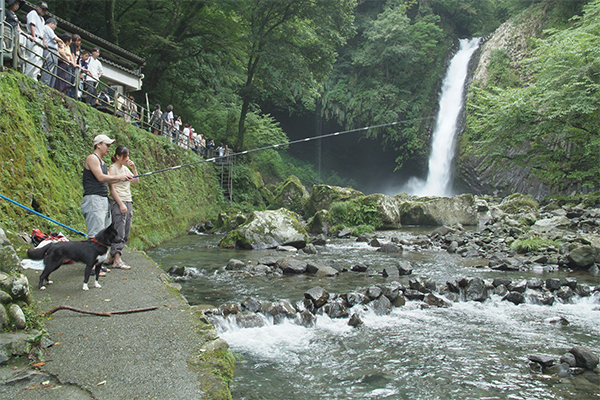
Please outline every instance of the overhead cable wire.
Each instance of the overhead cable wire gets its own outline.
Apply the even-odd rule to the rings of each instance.
[[[345,134],[364,131],[368,131],[369,129],[373,129],[392,126],[416,121],[436,118],[431,116],[429,117],[425,117],[388,123],[348,130],[325,134],[324,135],[309,137],[278,144],[266,146],[231,154],[226,156],[218,156],[198,161],[153,171],[133,176],[135,178],[178,169],[185,167],[208,162],[213,162],[225,158],[247,154],[268,149],[272,149],[289,145],[308,142],[314,140],[343,135]]]

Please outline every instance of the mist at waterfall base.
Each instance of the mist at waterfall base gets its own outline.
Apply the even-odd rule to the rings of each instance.
[[[400,191],[421,196],[452,196],[451,178],[452,174],[452,162],[454,155],[456,138],[460,119],[464,104],[464,96],[468,73],[469,62],[480,44],[480,37],[471,39],[461,39],[459,50],[451,60],[444,79],[440,96],[438,116],[432,137],[431,152],[428,167],[428,175],[426,181],[415,177],[410,178],[408,182]]]
[[[216,317],[215,325],[220,335],[237,355],[235,373],[230,389],[235,400],[274,399],[310,400],[316,398],[345,400],[372,399],[573,399],[584,400],[599,399],[600,380],[596,372],[562,376],[547,375],[529,366],[528,354],[547,354],[559,357],[575,345],[585,346],[600,355],[600,292],[565,303],[557,299],[553,306],[541,305],[529,298],[529,290],[523,294],[530,300],[517,306],[494,295],[484,302],[459,301],[446,308],[429,307],[418,301],[408,301],[405,306],[394,308],[390,315],[376,315],[370,306],[355,306],[350,313],[358,313],[364,324],[356,329],[348,325],[348,318],[331,319],[325,314],[317,315],[316,327],[305,327],[288,320],[277,322],[270,316],[260,314],[265,326],[245,328],[237,323],[235,316]],[[383,276],[348,271],[334,277],[271,274],[256,276],[224,269],[228,260],[234,258],[255,264],[262,256],[283,257],[283,253],[272,250],[235,250],[218,248],[219,235],[186,235],[147,252],[165,271],[175,265],[187,267],[188,274],[176,282],[182,285],[182,293],[191,305],[216,307],[227,302],[239,303],[251,297],[262,302],[286,300],[293,304],[301,302],[306,291],[320,285],[333,296],[354,291],[364,293],[366,288],[391,281]],[[464,257],[441,250],[407,246],[401,256],[379,252],[368,244],[349,239],[330,238],[326,246],[319,246],[319,255],[297,254],[298,258],[326,263],[335,260],[346,267],[360,263],[375,266],[378,270],[393,265],[400,257],[413,265],[413,275],[394,279],[405,286],[416,277],[426,277],[442,285],[447,281],[465,277],[489,280],[500,277],[516,282],[537,277],[543,279],[576,276],[580,284],[600,285],[599,278],[586,273],[573,274],[566,271],[493,271],[488,268],[475,268],[483,261]],[[432,233],[432,229],[404,228],[398,231],[379,233],[383,241],[389,241],[392,235],[409,243],[415,236]]]
[[[417,173],[419,165],[399,171],[394,171],[396,164],[395,160],[397,156],[393,150],[385,149],[381,137],[369,138],[365,137],[363,132],[354,132],[348,134],[327,138],[320,140],[321,152],[318,151],[319,144],[318,140],[294,144],[287,149],[288,154],[313,165],[317,172],[319,164],[324,177],[328,171],[334,171],[343,178],[352,179],[355,183],[354,188],[366,194],[381,193],[384,188],[407,181],[406,177]],[[297,140],[317,136],[314,114],[293,114],[265,105],[261,105],[264,111],[270,114],[278,121],[290,140]],[[344,131],[346,129],[332,121],[323,121],[322,134]]]

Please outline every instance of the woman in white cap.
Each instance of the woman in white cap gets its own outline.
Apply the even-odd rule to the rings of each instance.
[[[115,141],[102,133],[94,138],[94,151],[86,157],[82,177],[84,193],[81,205],[81,211],[86,221],[88,238],[92,238],[101,230],[107,227],[110,221],[108,193],[108,184],[127,181],[133,179],[131,174],[115,176],[108,175],[108,169],[102,158],[109,154],[111,144]]]

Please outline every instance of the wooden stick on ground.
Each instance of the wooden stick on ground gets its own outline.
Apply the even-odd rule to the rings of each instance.
[[[149,311],[154,310],[160,308],[156,306],[145,308],[129,310],[122,311],[104,312],[99,312],[89,311],[78,309],[70,306],[63,305],[56,307],[51,310],[44,313],[45,316],[50,315],[59,310],[63,309],[81,313],[94,315],[99,316],[104,316],[109,317],[116,314],[125,314],[141,312]]]

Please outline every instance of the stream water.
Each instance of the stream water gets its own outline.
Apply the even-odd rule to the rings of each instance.
[[[516,306],[495,296],[484,302],[457,302],[448,308],[423,308],[419,301],[410,301],[403,307],[395,308],[390,315],[378,316],[362,305],[354,308],[365,323],[359,328],[349,327],[347,319],[331,319],[325,315],[318,315],[316,327],[306,328],[289,321],[277,325],[265,317],[267,324],[259,328],[241,328],[231,319],[220,318],[216,324],[220,335],[238,356],[232,390],[233,399],[551,399],[600,399],[600,382],[597,374],[590,372],[574,376],[545,375],[530,368],[527,356],[531,354],[562,355],[575,345],[587,346],[596,354],[600,354],[600,296],[597,291],[593,297],[578,298],[571,304],[556,302],[552,307],[527,303]],[[302,299],[304,291],[319,285],[331,293],[356,291],[387,280],[382,276],[368,277],[365,273],[345,272],[334,278],[319,278],[308,275],[270,275],[244,278],[223,269],[230,257],[252,262],[266,255],[282,258],[285,254],[271,250],[255,251],[219,249],[217,245],[220,237],[211,235],[181,237],[151,250],[147,253],[166,270],[175,265],[189,267],[192,274],[178,281],[189,304],[218,306],[226,302],[241,302],[250,296],[261,301],[288,300],[293,304]],[[414,247],[406,250],[400,257],[411,262],[414,270],[411,278],[425,276],[442,285],[448,280],[466,277],[496,278],[505,277],[510,279],[564,277],[568,272],[500,272],[481,267],[481,260],[465,258],[436,249],[424,250]],[[300,255],[296,257],[336,261],[347,267],[360,263],[368,264],[378,270],[395,263],[399,256],[377,252],[366,244],[349,239],[333,239],[314,256]],[[381,234],[408,238],[429,232],[421,229],[405,229]],[[598,278],[585,273],[576,275],[580,283],[599,285]],[[562,316],[569,324],[553,322]],[[407,285],[409,277],[401,277],[400,282]]]

